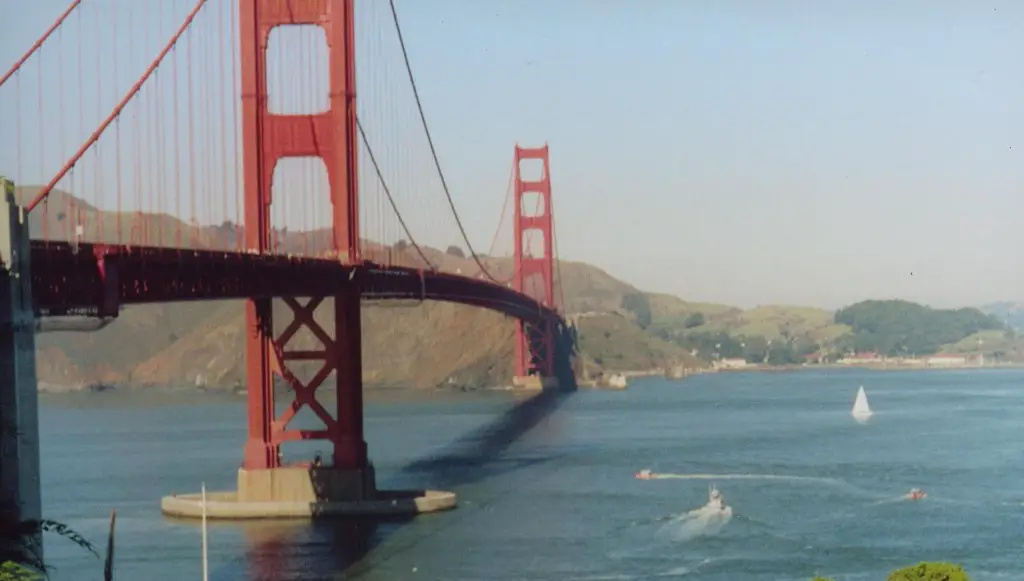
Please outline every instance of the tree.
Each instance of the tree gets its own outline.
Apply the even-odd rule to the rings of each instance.
[[[450,245],[446,250],[446,254],[457,257],[461,258],[465,258],[465,255],[463,251],[459,246],[455,245]]]
[[[643,293],[638,292],[624,295],[620,304],[621,308],[634,314],[637,324],[642,328],[646,329],[652,323],[652,313],[647,295]]]
[[[773,365],[790,365],[802,362],[802,358],[795,353],[792,342],[787,341],[774,341],[768,348],[768,359],[764,362]]]
[[[768,346],[767,340],[763,336],[743,337],[743,357],[747,362],[756,364],[763,363]]]
[[[792,341],[792,350],[798,359],[803,359],[805,356],[813,354],[819,351],[822,347],[815,341],[807,337],[798,337]]]
[[[685,318],[683,325],[684,329],[691,329],[703,325],[706,321],[705,315],[699,312],[695,312]]]
[[[934,309],[904,300],[870,300],[854,304],[838,311],[834,322],[850,326],[853,331],[852,348],[858,351],[873,351],[892,356],[907,354],[933,354],[947,344],[955,343],[979,331],[992,330],[1004,330],[1005,326],[998,319],[973,308],[950,310]]]

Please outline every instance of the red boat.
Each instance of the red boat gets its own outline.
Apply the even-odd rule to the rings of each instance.
[[[926,498],[927,494],[921,489],[917,488],[912,488],[906,497],[912,500],[920,500]]]
[[[634,475],[636,479],[652,479],[653,475],[650,469],[643,469]]]

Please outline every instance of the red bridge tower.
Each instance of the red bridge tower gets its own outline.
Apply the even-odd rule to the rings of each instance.
[[[284,298],[293,319],[280,334],[275,334],[271,299],[250,299],[246,307],[247,344],[248,436],[238,482],[239,501],[314,500],[327,496],[337,500],[366,498],[374,494],[374,482],[363,437],[360,294],[357,280],[330,297],[314,297],[307,302]],[[271,249],[270,215],[272,179],[277,161],[289,157],[319,157],[326,168],[333,207],[333,247],[342,263],[356,263],[359,243],[353,0],[326,0],[315,2],[292,2],[288,0],[240,0],[243,173],[245,214],[245,243],[248,251],[265,252]],[[267,109],[267,46],[272,28],[287,25],[318,25],[325,31],[329,56],[329,110],[311,115],[277,115]],[[300,440],[322,440],[328,442],[333,458],[332,466],[314,487],[308,466],[282,466],[281,443]],[[287,424],[303,406],[309,407],[325,425],[319,430],[290,429]],[[279,416],[274,407],[274,376],[279,374],[291,388],[293,401]],[[323,347],[304,351],[286,349],[288,342],[302,329],[316,337]],[[336,391],[336,406],[332,414],[315,398],[316,390],[331,377]],[[333,299],[334,314],[326,330],[314,318],[314,311],[327,298]],[[318,363],[321,369],[308,382],[302,382],[292,368],[296,361]]]
[[[557,308],[554,281],[553,218],[552,214],[549,151],[548,145],[538,148],[523,148],[517,145],[515,149],[514,172],[515,204],[514,221],[514,279],[515,289],[552,308]],[[519,322],[516,336],[516,364],[514,384],[545,388],[558,387],[555,372],[555,352],[556,330],[553,321],[545,320],[534,324]],[[522,165],[524,160],[541,160],[542,172],[537,180],[523,180]]]

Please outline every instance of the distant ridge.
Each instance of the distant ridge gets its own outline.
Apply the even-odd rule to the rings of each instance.
[[[801,306],[762,306],[746,310],[727,305],[688,301],[672,295],[644,292],[597,267],[581,262],[563,261],[559,264],[567,311],[578,324],[582,364],[590,375],[606,372],[704,368],[723,358],[743,358],[756,364],[767,356],[770,364],[801,364],[871,347],[871,340],[898,345],[901,337],[935,333],[934,348],[966,352],[976,349],[975,330],[985,345],[1005,360],[1024,359],[1024,344],[1012,337],[1003,337],[1001,319],[987,322],[976,309],[949,311],[931,309],[905,301],[865,301],[836,312]],[[140,305],[125,309],[117,321],[96,333],[44,333],[37,336],[37,365],[41,386],[72,389],[106,385],[176,385],[209,388],[241,387],[244,374],[244,331],[241,301]],[[467,388],[508,384],[512,373],[514,321],[482,309],[428,301],[422,305],[364,304],[364,379],[368,387]],[[33,213],[30,228],[37,233],[45,220],[50,233],[68,227],[59,208],[72,207],[88,233],[115,233],[116,214],[99,210],[62,191],[55,191],[47,214]],[[444,250],[423,248],[432,265],[447,272],[472,273],[478,270],[456,245]],[[200,227],[198,242],[233,246],[245,230],[237,224]],[[150,234],[163,232],[165,241],[186,224],[168,215],[131,215]],[[419,257],[403,242],[391,246],[368,243],[369,253],[418,265]],[[330,235],[325,229],[311,232],[289,232],[288,244],[326,245]],[[482,257],[488,269],[498,277],[509,277],[514,268],[510,257]],[[863,332],[862,318],[845,319],[843,312],[881,315],[871,327],[888,329],[881,335]],[[913,313],[916,327],[901,329],[892,325],[897,313]],[[1023,315],[1020,303],[999,303],[1000,313]],[[313,337],[299,334],[296,348],[313,348]],[[332,315],[328,304],[318,310],[316,319],[326,322]],[[17,195],[27,199],[39,188],[17,188]],[[280,326],[287,325],[287,310],[278,305]]]

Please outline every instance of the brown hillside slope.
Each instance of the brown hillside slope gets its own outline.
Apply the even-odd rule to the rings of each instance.
[[[654,369],[669,369],[676,366],[682,366],[686,368],[700,368],[706,365],[677,346],[655,336],[638,326],[635,321],[621,314],[613,313],[604,315],[582,318],[578,321],[580,351],[586,354],[588,365],[592,363],[599,369],[606,369],[610,371],[640,371]]]
[[[230,387],[241,384],[244,373],[244,331],[242,303],[225,301],[125,307],[116,322],[94,333],[43,333],[37,337],[38,371],[41,384],[74,387],[100,382],[151,385],[179,384]],[[384,303],[364,306],[364,376],[368,384],[417,386],[506,384],[511,377],[515,321],[485,310],[445,303]],[[85,240],[142,241],[172,243],[180,237],[182,244],[233,249],[244,229],[234,224],[192,229],[169,215],[120,215],[98,209],[64,192],[54,191],[48,204],[32,214],[30,225],[34,237],[60,238],[82,223]],[[623,295],[638,292],[635,288],[588,264],[562,261],[559,267],[568,312],[609,312],[619,308]],[[684,360],[686,355],[633,326],[608,338],[608,328],[581,324],[581,336],[600,333],[598,359],[614,363],[614,369],[644,369],[663,360]],[[422,248],[431,264],[446,271],[475,276],[480,270],[472,259],[430,248]],[[420,255],[408,246],[385,247],[365,243],[366,258],[388,259],[410,265],[422,265]],[[327,230],[281,236],[285,250],[298,250],[326,247],[329,237]],[[503,281],[513,273],[513,263],[509,257],[490,257],[482,259],[490,274]],[[278,305],[276,323],[279,332],[290,320],[289,310]],[[310,336],[299,335],[289,348],[318,347]],[[330,304],[318,308],[317,319],[325,325],[332,315]],[[18,188],[18,196],[27,201],[39,188]],[[298,376],[308,379],[316,370],[299,369]]]
[[[240,386],[244,373],[244,326],[242,302],[235,301],[134,306],[126,308],[112,325],[92,333],[44,333],[37,337],[39,377],[42,383],[64,386],[77,386],[97,382],[194,385],[199,384],[223,387]],[[435,302],[418,303],[386,302],[364,305],[363,351],[365,381],[371,385],[430,387],[441,385],[498,385],[507,383],[512,374],[515,322],[499,314],[467,306]],[[671,362],[676,364],[692,362],[688,355],[637,327],[633,322],[616,316],[616,325],[605,324],[600,318],[580,320],[581,342],[595,351],[591,357],[613,370],[641,370]],[[582,299],[567,295],[567,304],[593,310],[620,303],[620,292],[630,292],[632,287],[582,263],[567,263],[562,272],[568,288],[575,288]],[[319,347],[309,333],[299,333],[288,347],[295,349]],[[279,333],[290,321],[290,311],[280,303],[275,310],[275,326]],[[329,300],[317,310],[316,319],[326,327],[333,314]],[[305,380],[315,371],[307,369],[297,373]],[[496,274],[507,260],[494,261]],[[456,268],[469,268],[467,261],[459,260]]]
[[[462,384],[493,384],[508,380],[511,374],[513,324],[499,314],[450,304],[426,304],[412,307],[365,307],[363,342],[364,379],[370,384],[393,386],[433,387],[448,382]],[[188,384],[201,383],[220,386],[240,386],[244,376],[244,324],[242,303],[232,302],[219,305],[206,321],[173,343],[139,362],[126,380],[139,384]],[[309,333],[302,332],[289,343],[289,349],[318,348],[318,344]],[[316,320],[326,326],[333,313],[330,304],[318,308]],[[276,311],[278,333],[290,318],[287,308],[279,305]],[[317,370],[296,365],[295,372],[305,381]]]

